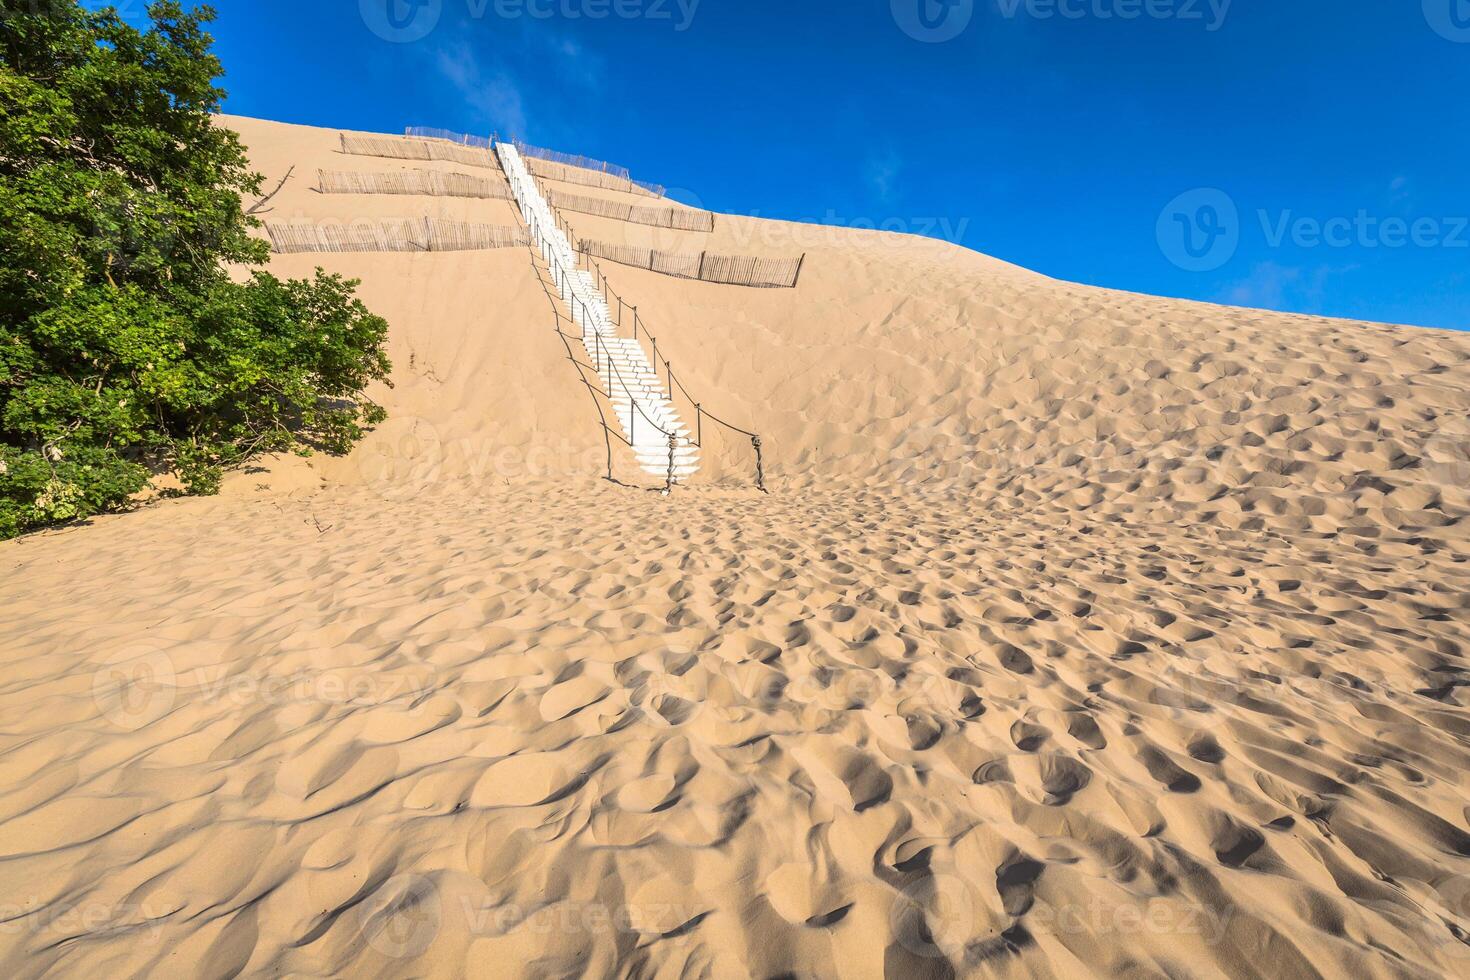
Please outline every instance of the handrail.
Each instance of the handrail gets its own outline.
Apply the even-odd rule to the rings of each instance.
[[[563,216],[544,189],[542,178],[532,173],[531,176],[557,223],[557,227],[567,239],[575,255],[589,266],[587,271],[592,272],[599,278],[606,302],[610,296],[619,302],[619,314],[617,325],[622,327],[622,312],[625,307],[632,309],[634,317],[633,340],[637,341],[640,329],[649,339],[653,352],[653,364],[656,376],[659,361],[662,360],[669,381],[671,398],[675,384],[695,409],[697,418],[697,431],[702,439],[702,418],[707,415],[710,419],[726,428],[755,440],[759,440],[758,434],[734,425],[703,409],[701,404],[673,374],[671,362],[668,358],[660,358],[658,341],[642,322],[637,306],[627,303],[612,287],[600,264],[587,253],[576,247],[576,238],[569,221]],[[699,438],[691,442],[696,447],[703,448]]]
[[[661,434],[668,440],[669,461],[664,492],[671,492],[675,477],[677,446],[676,437],[665,430],[649,416],[622,375],[606,346],[600,333],[593,331],[597,350],[607,356],[607,361],[622,386],[630,404],[628,419],[628,436],[613,432],[596,397],[597,391],[587,380],[580,364],[572,353],[560,325],[561,316],[555,302],[537,270],[537,276],[552,305],[556,320],[556,331],[561,338],[569,358],[577,365],[580,378],[592,394],[604,432],[608,455],[608,480],[613,481],[610,439],[615,433],[635,454],[639,451],[636,442],[636,416],[631,412],[634,408]],[[545,248],[546,264],[559,291],[558,275],[564,282],[568,272],[555,259],[554,249]],[[539,223],[533,210],[527,209],[528,223],[534,239],[541,240]],[[566,289],[571,313],[570,323],[576,327],[576,304],[578,300],[574,290]],[[584,345],[589,314],[586,303],[582,302],[583,310],[582,330]],[[611,400],[610,392],[602,392],[603,396]],[[534,253],[531,266],[536,270]]]
[[[594,289],[600,284],[602,301],[608,307],[601,322],[611,322],[611,298],[617,298],[619,305],[616,327],[622,328],[624,307],[634,310],[633,341],[638,344],[640,330],[648,336],[653,349],[653,378],[657,380],[658,362],[662,360],[669,387],[670,407],[677,388],[695,409],[695,437],[683,436],[684,442],[698,448],[703,447],[703,421],[705,416],[731,431],[750,438],[755,455],[757,487],[765,494],[762,442],[757,434],[736,426],[705,410],[673,372],[671,359],[660,357],[658,342],[642,323],[638,308],[627,303],[613,289],[601,266],[574,245],[575,238],[570,225],[544,192],[541,179],[517,159],[518,167],[505,168],[535,242],[542,253],[553,283],[570,308],[570,324],[577,326],[577,304],[582,306],[582,341],[586,344],[587,324],[592,317],[591,307],[574,286],[579,281],[564,265],[559,251],[568,252],[574,265],[589,264],[588,273],[595,274]],[[669,466],[665,490],[671,490],[674,483],[676,454],[679,437],[650,416],[613,358],[600,329],[594,328],[593,354],[599,362],[595,370],[601,380],[601,361],[604,355],[612,369],[608,384],[614,379],[621,385],[629,403],[628,420],[628,437],[618,436],[637,453],[635,410],[669,443]],[[537,209],[528,205],[532,190],[538,196],[562,241],[563,248],[553,247],[553,238],[542,225]],[[585,384],[589,384],[579,362],[572,355],[560,328],[560,314],[558,310],[557,329]],[[599,415],[606,434],[610,431],[599,401]],[[644,398],[656,393],[640,383]],[[609,455],[609,479],[613,479]],[[603,395],[611,400],[611,393],[604,390]]]
[[[607,347],[601,334],[594,331],[593,335],[597,350],[606,356],[607,362],[628,397],[630,404],[658,433],[671,440],[676,438],[674,434],[664,429],[659,423],[649,416],[625,379]],[[634,439],[636,418],[629,412],[629,438],[624,440],[632,447],[636,448]],[[570,307],[572,312],[571,323],[576,326],[576,305],[579,301],[572,291],[568,290],[571,294]],[[582,301],[583,313],[583,339],[585,344],[586,332],[586,325],[589,315],[586,304]],[[558,262],[554,265],[552,259],[547,259],[548,268],[560,272],[565,278],[565,270],[561,270]],[[600,362],[596,370],[601,374]]]
[[[538,281],[543,285],[543,290],[552,304],[554,316],[556,316],[556,332],[562,340],[569,359],[577,367],[579,378],[587,389],[599,414],[600,423],[604,432],[606,452],[607,480],[613,480],[612,469],[611,430],[607,423],[605,414],[598,399],[596,390],[587,380],[581,365],[573,354],[565,335],[560,328],[560,314],[536,267],[534,255],[531,260],[532,268],[536,273]]]
[[[696,416],[696,436],[692,443],[696,447],[703,448],[702,422],[705,417],[728,429],[751,439],[756,459],[757,476],[756,483],[761,492],[769,493],[764,484],[763,447],[761,439],[758,434],[734,425],[703,408],[673,372],[670,359],[662,358],[669,382],[671,400],[676,386],[694,408]],[[599,263],[588,254],[574,248],[574,252],[583,258],[591,267],[588,271],[593,273],[600,279],[605,296],[610,295],[619,301],[619,326],[621,326],[621,314],[625,305],[633,310],[634,322],[634,340],[637,341],[640,328],[649,339],[653,352],[653,363],[656,376],[659,357],[658,341],[642,322],[640,313],[637,306],[628,303],[614,290]]]
[[[620,314],[618,325],[621,326],[621,312],[625,307],[633,311],[634,319],[634,340],[638,339],[639,332],[648,337],[654,353],[654,364],[656,369],[661,359],[670,381],[696,409],[699,414],[708,416],[712,420],[733,431],[751,438],[758,438],[758,434],[731,424],[703,408],[673,372],[670,359],[659,357],[657,339],[641,320],[641,315],[637,307],[628,303],[611,287],[610,282],[598,262],[587,253],[576,249],[577,254],[591,267],[588,271],[594,273],[600,280],[605,292],[618,301]]]
[[[569,360],[576,366],[581,381],[588,391],[599,414],[599,422],[604,432],[606,452],[607,480],[624,485],[613,476],[611,438],[615,436],[631,449],[637,450],[635,444],[620,432],[615,431],[608,423],[598,395],[611,401],[611,396],[587,380],[584,368],[590,367],[576,357],[568,340],[571,335],[561,330],[562,315],[556,307],[556,302],[540,273],[533,256],[531,260],[532,268],[548,300],[552,305],[555,322],[555,332],[562,341]],[[665,485],[660,492],[669,493],[673,485],[675,467],[674,444],[670,437],[670,462]],[[575,327],[575,321],[569,320]]]

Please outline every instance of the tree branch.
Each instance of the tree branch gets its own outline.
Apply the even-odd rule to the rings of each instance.
[[[260,209],[279,193],[294,172],[294,164],[272,191],[259,199],[244,213],[248,216],[263,213]]]

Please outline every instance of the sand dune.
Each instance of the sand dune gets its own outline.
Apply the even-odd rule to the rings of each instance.
[[[798,290],[749,290],[604,265],[708,409],[763,434],[771,495],[751,490],[749,444],[732,437],[712,445],[707,472],[668,498],[599,481],[605,450],[525,248],[475,254],[278,256],[273,271],[300,276],[316,265],[362,278],[364,299],[391,321],[395,387],[378,392],[394,417],[347,459],[278,460],[234,475],[220,498],[175,501],[0,545],[0,969],[8,976],[1032,976],[1429,977],[1470,975],[1470,545],[1470,337],[1219,307],[1072,286],[928,239],[721,216],[714,235],[675,233],[569,214],[579,235],[650,245],[809,257]],[[293,178],[268,219],[432,215],[498,223],[514,220],[506,202],[320,195]],[[336,132],[232,118],[266,176],[401,165],[335,153]]]

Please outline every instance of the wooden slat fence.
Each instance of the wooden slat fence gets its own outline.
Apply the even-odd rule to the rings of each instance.
[[[613,175],[566,166],[549,161],[527,158],[525,162],[528,169],[532,174],[543,178],[606,190],[618,191],[648,196],[662,196],[662,187],[655,192],[641,185]]]
[[[529,237],[520,228],[426,218],[422,219],[379,221],[355,221],[347,223],[284,224],[264,223],[275,253],[330,252],[435,252],[481,250],[530,245]]]
[[[444,161],[499,170],[499,160],[491,149],[460,145],[440,140],[413,139],[387,136],[372,136],[340,134],[342,153],[398,159]]]
[[[583,156],[561,152],[524,143],[515,139],[514,144],[521,155],[579,168],[601,172],[631,182],[631,174],[626,168]]]
[[[620,202],[552,191],[547,191],[547,198],[554,208],[664,228],[702,232],[714,232],[715,217],[712,212],[691,209],[646,207]]]
[[[492,148],[493,140],[489,138],[467,134],[431,127],[406,127],[405,136],[411,137],[444,140],[458,144],[488,149]]]
[[[578,244],[579,250],[596,257],[668,275],[717,283],[768,288],[794,288],[798,283],[805,256],[791,259],[750,256],[727,256],[707,253],[675,253],[583,239]]]
[[[322,193],[379,194],[406,194],[471,198],[512,199],[513,195],[507,182],[503,179],[425,170],[405,170],[399,171],[366,173],[362,172],[319,171],[319,188]]]

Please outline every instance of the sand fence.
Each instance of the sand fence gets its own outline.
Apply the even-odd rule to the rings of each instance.
[[[662,196],[661,191],[656,194],[643,186],[627,179],[598,171],[586,170],[545,160],[527,159],[525,163],[529,172],[541,178],[600,189],[639,194],[645,196]]]
[[[553,207],[563,210],[594,215],[663,228],[701,232],[713,232],[715,224],[714,213],[694,209],[649,207],[547,190],[546,196]]]
[[[530,240],[524,231],[514,227],[426,218],[421,219],[283,224],[266,222],[265,227],[272,244],[272,251],[281,254],[311,252],[438,252],[484,250],[530,245]]]
[[[577,249],[589,255],[667,275],[716,283],[767,288],[794,288],[798,282],[805,255],[794,259],[719,255],[706,252],[692,253],[676,253],[581,239]]]
[[[437,171],[413,170],[382,172],[319,171],[319,189],[322,193],[337,194],[374,194],[442,196],[512,200],[509,186],[503,179]]]
[[[405,129],[405,136],[449,141],[458,144],[486,149],[493,149],[494,142],[493,138],[471,135],[434,127],[416,127],[410,126]]]
[[[600,173],[616,181],[616,185],[608,185],[604,189],[627,190],[663,197],[665,192],[663,185],[633,179],[628,169],[614,164],[580,155],[566,153],[535,146],[515,140],[514,144],[523,158],[530,158],[559,166]],[[527,166],[534,173],[539,173],[535,166]]]
[[[341,149],[344,154],[370,156],[395,159],[430,161],[444,161],[499,170],[499,161],[490,149],[473,146],[467,146],[436,139],[417,139],[389,136],[340,134]]]

